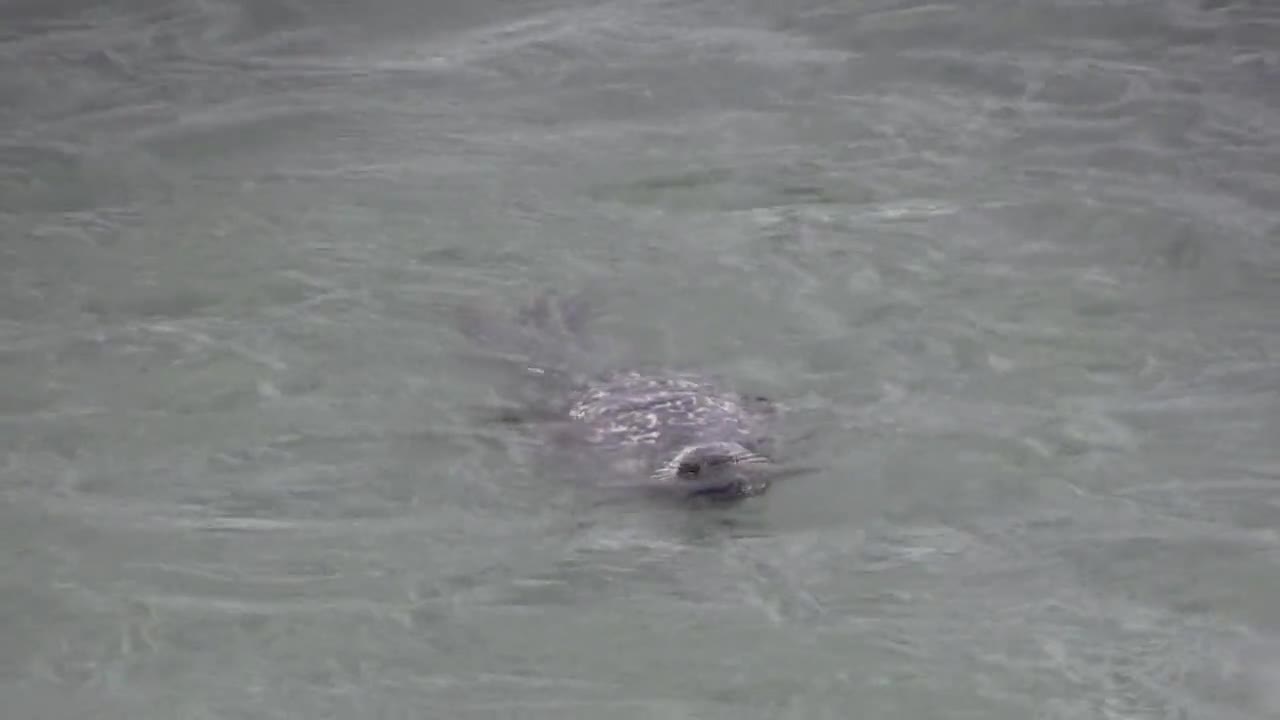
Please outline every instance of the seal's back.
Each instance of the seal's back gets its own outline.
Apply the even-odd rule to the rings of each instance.
[[[748,408],[740,396],[719,390],[709,382],[691,375],[649,375],[631,371],[615,374],[579,393],[569,411],[570,418],[588,427],[588,440],[594,444],[616,449],[632,446],[650,446],[655,454],[666,454],[697,442],[733,441],[750,448],[763,440],[763,415]]]

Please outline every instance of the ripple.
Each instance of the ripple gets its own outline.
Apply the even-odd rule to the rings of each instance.
[[[1277,271],[1276,12],[1261,2],[861,3],[387,3],[355,7],[288,1],[188,0],[87,6],[16,4],[0,37],[0,233],[0,566],[8,583],[0,595],[0,693],[19,716],[385,716],[591,713],[835,717],[852,703],[883,716],[1088,716],[1251,717],[1270,712],[1278,505],[1274,443]],[[806,439],[797,455],[816,468],[755,502],[708,512],[599,501],[555,482],[535,444],[469,410],[495,405],[503,375],[472,366],[444,311],[462,295],[503,304],[535,288],[597,286],[604,359],[710,369],[762,387],[797,408],[786,431]]]

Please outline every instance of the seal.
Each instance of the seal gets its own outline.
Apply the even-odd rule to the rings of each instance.
[[[610,468],[621,474],[647,471],[648,477],[662,487],[671,487],[687,495],[728,499],[763,494],[769,487],[774,463],[760,450],[767,444],[768,414],[735,393],[723,391],[704,378],[687,374],[647,374],[635,371],[622,371],[587,385],[573,397],[568,413],[571,420],[579,424],[583,440],[611,456]]]
[[[523,379],[534,380],[537,394],[524,397],[524,412],[506,416],[510,420],[554,429],[548,436],[558,452],[576,452],[577,466],[597,484],[608,486],[637,486],[684,498],[739,500],[764,494],[785,471],[771,456],[773,423],[779,407],[770,400],[726,390],[710,378],[693,373],[632,369],[601,369],[584,332],[585,308],[545,295],[519,313],[513,326],[470,314],[461,327],[472,338],[504,352],[506,359],[520,366]]]

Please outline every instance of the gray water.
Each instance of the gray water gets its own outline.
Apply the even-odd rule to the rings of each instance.
[[[1266,0],[967,2],[691,0],[334,3],[315,0],[9,2],[0,5],[0,711],[5,720],[108,718],[1280,718],[1280,6]],[[559,482],[520,429],[493,421],[509,377],[452,323],[458,306],[513,308],[547,289],[589,293],[604,360],[710,372],[789,404],[793,453],[816,469],[738,507],[696,510],[607,501]]]

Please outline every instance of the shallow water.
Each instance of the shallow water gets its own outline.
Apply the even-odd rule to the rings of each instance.
[[[108,4],[5,2],[0,41],[0,531],[0,697],[6,718],[487,718],[491,717],[1280,718],[1280,50],[1280,8],[1262,0],[1005,3],[691,1],[363,3],[116,0]],[[737,508],[693,512],[596,499],[558,482],[515,428],[491,421],[506,380],[451,323],[458,305],[513,307],[547,288],[591,291],[603,360],[704,370],[789,403],[801,459],[819,468]]]

